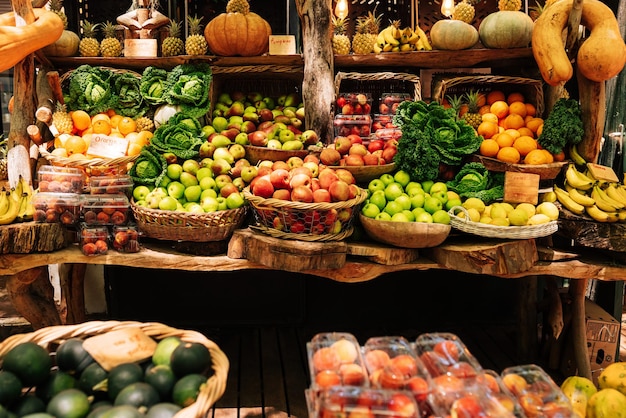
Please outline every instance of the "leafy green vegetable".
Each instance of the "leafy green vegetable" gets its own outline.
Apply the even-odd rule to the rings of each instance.
[[[155,106],[166,103],[166,93],[169,89],[168,78],[168,73],[165,69],[149,66],[143,71],[140,86],[140,91],[145,101],[149,104]]]
[[[477,135],[474,129],[462,120],[457,120],[454,110],[445,108],[440,103],[419,101],[415,102],[405,101],[400,104],[393,119],[394,124],[401,129],[402,135],[398,142],[398,151],[394,159],[398,169],[409,172],[413,181],[433,180],[437,178],[440,164],[452,166],[457,166],[461,164],[466,156],[478,150],[483,138]]]
[[[484,165],[478,162],[471,162],[463,165],[453,180],[446,182],[448,189],[458,193],[462,198],[476,197],[487,203],[503,198],[504,194],[504,173],[490,173]]]
[[[151,145],[148,145],[143,147],[139,155],[129,171],[129,175],[135,184],[150,186],[155,186],[161,182],[162,178],[166,175],[167,167],[167,161],[157,149]]]
[[[209,92],[212,79],[212,73],[209,65],[205,63],[197,64],[181,64],[173,68],[168,74],[167,82],[168,84],[168,89],[165,94],[166,102],[173,105],[181,105],[184,112],[194,117],[201,117],[205,115],[210,107],[210,99]]]
[[[150,144],[157,150],[162,153],[170,152],[176,155],[178,158],[185,159],[195,158],[198,154],[200,147],[204,141],[201,131],[201,124],[196,118],[184,112],[179,112],[170,118],[166,124],[160,126],[155,131]]]
[[[107,68],[91,66],[86,63],[73,70],[69,78],[69,85],[68,92],[64,97],[68,110],[83,110],[93,116],[98,113],[106,111],[111,108],[113,95],[111,86],[113,85],[113,72]]]
[[[140,79],[134,75],[129,73],[118,73],[113,76],[114,82],[114,94],[111,107],[119,114],[133,118],[136,118],[144,115],[148,109],[145,105],[140,90]]]
[[[564,149],[567,144],[577,144],[582,140],[584,133],[581,107],[577,100],[573,99],[560,98],[555,103],[552,110],[544,121],[542,132],[537,139],[538,145],[554,154],[558,154]]]

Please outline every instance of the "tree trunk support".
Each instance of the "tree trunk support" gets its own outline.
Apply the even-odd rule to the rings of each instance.
[[[7,283],[7,292],[15,308],[31,325],[34,329],[63,324],[54,301],[53,289],[48,277],[48,271],[46,267],[37,267],[9,276]]]
[[[574,358],[578,371],[578,375],[592,379],[590,360],[587,348],[586,328],[585,307],[585,303],[587,279],[579,279],[570,281],[569,291],[572,299],[572,313],[571,326],[572,344],[574,348]]]

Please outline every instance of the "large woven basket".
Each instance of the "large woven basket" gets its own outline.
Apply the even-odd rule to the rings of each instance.
[[[558,221],[551,221],[544,224],[525,226],[502,226],[486,224],[469,220],[469,215],[464,207],[456,206],[449,209],[450,219],[450,225],[454,228],[461,231],[475,235],[492,238],[509,239],[527,239],[544,237],[554,234],[558,229]],[[464,212],[466,217],[462,218],[455,215],[460,211]]]
[[[195,213],[154,209],[137,205],[132,201],[131,206],[137,225],[142,233],[148,237],[163,240],[198,242],[220,241],[230,238],[235,229],[239,228],[246,218],[248,205],[235,209],[223,210],[207,213]]]
[[[58,166],[78,168],[84,171],[87,176],[95,176],[118,175],[127,173],[130,164],[134,162],[138,157],[138,155],[113,158],[99,158],[77,159],[72,159],[56,155],[51,153],[43,145],[39,147],[40,155],[53,165]]]
[[[176,414],[174,418],[204,418],[215,403],[223,394],[226,388],[227,377],[229,368],[229,360],[222,350],[213,342],[197,331],[177,329],[160,323],[152,322],[145,323],[132,321],[91,321],[75,325],[63,325],[46,327],[33,332],[13,335],[9,337],[0,344],[0,358],[4,357],[13,347],[26,342],[34,342],[53,353],[62,342],[70,338],[85,338],[104,334],[108,332],[131,328],[138,328],[146,334],[157,341],[170,336],[176,336],[187,342],[201,343],[206,346],[211,354],[213,373],[208,379],[207,383],[200,391],[195,403],[181,410]]]
[[[349,237],[353,231],[353,222],[358,215],[360,205],[367,199],[367,191],[362,189],[357,197],[344,201],[328,203],[312,203],[296,202],[273,198],[262,198],[251,193],[248,186],[243,191],[245,197],[252,207],[256,225],[250,227],[276,238],[291,239],[313,242],[338,241]],[[341,221],[341,229],[337,232],[333,230],[333,225],[336,219],[331,222],[331,216],[341,218],[338,213],[342,211],[346,214],[345,220]],[[297,230],[292,227],[297,224],[302,226]],[[277,228],[276,222],[280,223],[283,228]]]

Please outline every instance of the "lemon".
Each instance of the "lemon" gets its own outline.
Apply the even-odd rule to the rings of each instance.
[[[551,219],[546,215],[542,213],[538,213],[530,217],[528,221],[528,225],[538,225],[547,223],[551,221]]]
[[[550,218],[550,220],[557,220],[559,216],[559,210],[557,206],[553,203],[552,202],[544,201],[538,205],[536,209],[537,213],[543,214]]]
[[[507,217],[507,211],[505,207],[500,204],[493,204],[491,209],[490,212],[490,217],[495,220],[496,219],[506,219]]]
[[[510,226],[510,223],[508,218],[494,218],[491,224],[497,226]]]
[[[536,209],[534,205],[530,203],[520,203],[515,206],[516,209],[522,209],[528,214],[528,218],[532,216],[536,213]]]
[[[469,197],[471,198],[468,198],[464,201],[462,206],[466,209],[474,209],[479,212],[479,214],[483,212],[485,209],[485,204],[481,199],[473,197]]]
[[[508,217],[510,225],[519,226],[523,226],[527,224],[529,217],[528,213],[522,208],[516,208],[509,212]]]

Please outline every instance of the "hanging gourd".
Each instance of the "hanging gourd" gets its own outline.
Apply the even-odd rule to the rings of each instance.
[[[225,56],[258,56],[269,51],[269,37],[272,33],[269,23],[259,15],[250,11],[248,0],[229,0],[226,7],[226,12],[217,16],[209,22],[205,28],[204,34],[211,52],[216,55]]]

